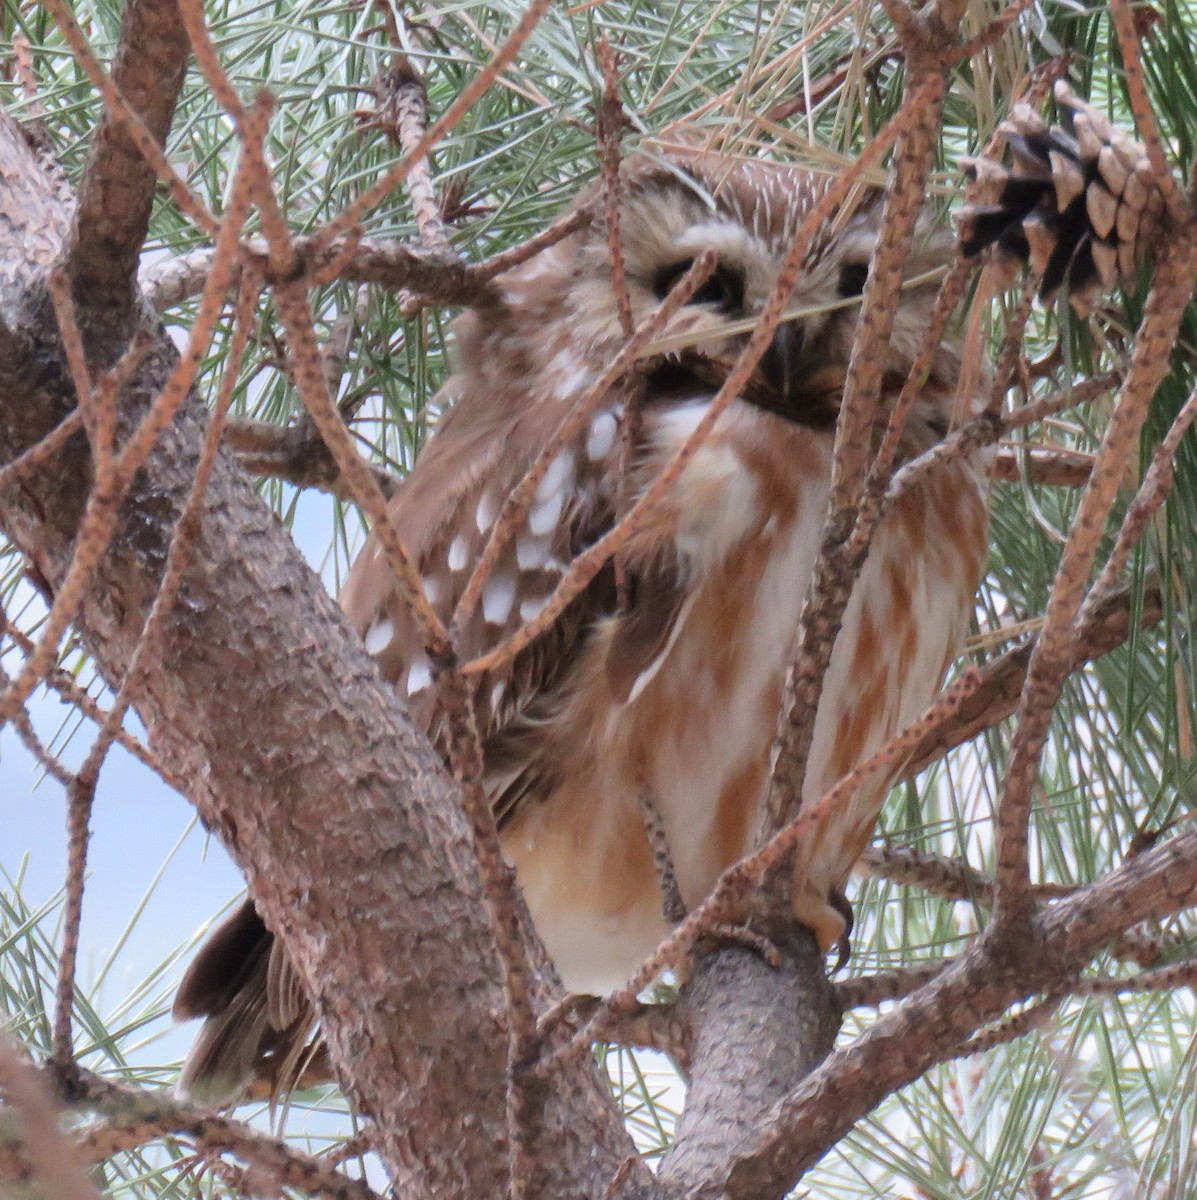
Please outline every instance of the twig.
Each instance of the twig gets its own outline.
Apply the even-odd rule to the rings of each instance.
[[[1188,960],[1157,969],[1144,971],[1137,975],[1125,978],[1107,977],[1081,978],[1069,990],[1071,995],[1096,997],[1129,994],[1140,994],[1152,992],[1197,987],[1197,961]]]
[[[901,884],[916,886],[929,893],[950,900],[968,900],[989,906],[993,901],[993,879],[961,860],[908,847],[884,847],[874,846],[866,849],[859,864],[870,876]],[[1039,884],[1032,887],[1034,899],[1057,899],[1074,894],[1078,890],[1074,886],[1055,884]]]
[[[963,62],[981,53],[992,45],[1011,28],[1018,18],[1032,6],[1035,0],[1016,0],[996,16],[985,29],[962,44],[955,52],[955,58],[959,61]]]
[[[661,887],[664,916],[669,925],[676,926],[686,916],[687,908],[681,893],[663,819],[647,787],[642,785],[638,792],[638,801],[644,821],[654,864]]]
[[[202,0],[177,0],[180,15],[198,65],[218,103],[233,119],[238,132],[243,134],[246,109],[238,93],[220,63],[218,55],[210,37]]]
[[[470,266],[404,243],[362,239],[338,262],[339,277],[350,282],[373,283],[393,291],[405,291],[419,298],[421,303],[473,307],[496,301],[492,280],[591,224],[595,214],[583,207],[570,212],[528,240]],[[142,292],[155,311],[163,312],[201,292],[212,264],[213,251],[207,247],[147,268],[141,277]],[[304,262],[323,262],[331,254],[344,252],[345,244],[336,242],[318,254],[313,237],[295,237],[296,250]],[[261,243],[252,238],[244,248],[249,251],[261,251]],[[262,273],[265,283],[276,282],[268,269]]]
[[[1116,590],[1120,576],[1150,521],[1169,495],[1175,479],[1175,460],[1184,436],[1197,414],[1197,388],[1195,388],[1179,410],[1167,433],[1155,451],[1150,465],[1138,490],[1125,515],[1114,547],[1091,588],[1076,619],[1078,633],[1089,621],[1099,605]]]
[[[105,710],[78,684],[70,673],[55,666],[46,675],[42,681],[57,693],[63,701],[75,707],[95,724],[102,725],[106,718]],[[182,794],[185,790],[183,781],[165,770],[151,750],[125,730],[117,730],[117,741],[140,761],[160,776],[172,787]],[[34,651],[36,644],[4,616],[3,631],[27,656]]]
[[[911,994],[945,970],[945,963],[933,963],[916,965],[838,981],[833,985],[837,1004],[844,1011],[859,1007],[878,1007],[883,1003],[903,998]]]
[[[275,1196],[279,1187],[288,1187],[331,1200],[381,1200],[367,1184],[336,1172],[326,1160],[300,1151],[241,1122],[222,1117],[200,1107],[178,1102],[165,1094],[129,1087],[80,1070],[70,1089],[79,1094],[80,1107],[91,1107],[103,1114],[102,1122],[81,1129],[77,1135],[90,1161],[98,1162],[121,1150],[131,1149],[161,1137],[172,1135],[186,1137],[208,1154],[233,1154],[251,1167],[251,1179],[261,1180],[254,1189],[260,1196]]]
[[[944,89],[943,73],[910,80],[902,110],[885,132],[901,121],[903,141],[898,149],[879,242],[870,269],[835,436],[829,509],[814,575],[800,621],[795,658],[787,677],[760,837],[784,826],[799,808],[822,684],[850,593],[864,559],[865,549],[849,546],[865,485],[871,429],[880,398],[884,342],[888,339],[903,280],[903,264],[918,216],[934,151],[933,131],[937,127]]]
[[[995,458],[993,476],[996,481],[1019,482],[1025,479],[1030,482],[1049,486],[1082,487],[1088,482],[1093,460],[1091,455],[1063,449],[1051,449],[1044,447],[1019,446],[1015,448],[1006,446],[998,449]]]
[[[355,499],[335,459],[323,441],[309,433],[306,423],[280,427],[268,422],[234,418],[225,427],[225,443],[233,452],[244,469],[255,475],[283,479],[300,487],[314,487],[348,501]],[[379,466],[368,465],[374,479],[386,500],[391,497],[399,481],[398,477]]]
[[[31,446],[11,462],[0,468],[0,491],[21,479],[29,472],[39,468],[58,452],[73,435],[83,429],[82,414],[78,408],[69,413],[42,439]]]
[[[522,264],[548,248],[590,225],[594,219],[594,212],[585,208],[579,208],[569,212],[526,241],[505,251],[499,252],[467,269],[467,277],[480,283],[489,281],[497,276]]]
[[[372,208],[396,187],[405,181],[412,170],[461,119],[514,59],[551,5],[551,0],[533,0],[506,41],[488,60],[486,64],[431,127],[427,129],[415,147],[377,183],[365,191],[337,217],[327,224],[318,235],[321,245],[325,245],[361,223]]]
[[[619,321],[625,337],[631,338],[634,328],[630,297],[628,292],[620,224],[621,187],[620,172],[620,138],[623,120],[623,112],[618,93],[619,80],[617,58],[604,31],[599,41],[598,56],[604,83],[598,123],[598,132],[604,214],[611,267],[611,281]]]
[[[65,788],[69,788],[72,782],[73,776],[62,764],[58,757],[50,752],[37,734],[27,709],[23,706],[12,716],[11,723],[22,743],[47,774],[58,782]],[[0,667],[0,682],[8,683],[9,679],[6,673]]]
[[[405,156],[415,155],[421,146],[427,127],[427,90],[424,82],[407,56],[397,56],[397,62],[376,81],[379,92],[379,112],[375,118],[379,123],[392,122],[400,149]],[[406,181],[412,209],[421,241],[425,248],[436,254],[451,256],[452,252],[441,216],[441,212],[426,153],[413,160]]]
[[[1029,910],[1026,888],[1029,881],[1028,836],[1031,796],[1054,708],[1071,667],[1074,622],[1109,512],[1152,399],[1169,366],[1169,356],[1197,274],[1197,231],[1192,224],[1180,229],[1157,261],[1156,276],[1118,405],[1107,428],[1059,566],[1040,632],[1029,664],[998,813],[996,919],[1012,930],[1025,923]]]
[[[987,411],[959,428],[916,458],[907,463],[893,476],[880,509],[883,514],[929,473],[948,462],[957,460],[1015,430],[1043,420],[1061,411],[1090,402],[1117,386],[1120,376],[1113,371],[1085,381],[1066,390],[1019,407],[1002,418],[992,411]]]
[[[992,1026],[973,1035],[951,1057],[955,1058],[975,1055],[1015,1040],[1044,1027],[1059,1007],[1062,1000],[1061,996],[1053,995],[1030,1005],[1014,1016],[1008,1017]]]

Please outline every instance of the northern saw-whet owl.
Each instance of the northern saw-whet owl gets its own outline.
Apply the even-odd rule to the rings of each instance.
[[[512,665],[472,678],[486,774],[505,856],[512,862],[535,925],[569,989],[602,992],[622,983],[668,932],[640,796],[647,794],[661,822],[683,900],[697,905],[726,867],[749,850],[757,831],[786,675],[827,512],[834,428],[860,309],[840,302],[861,295],[880,219],[880,196],[867,192],[816,239],[791,300],[808,314],[780,326],[753,387],[726,410],[653,517],[620,554],[625,586],[617,589],[611,564]],[[439,399],[447,414],[390,504],[390,517],[419,569],[429,598],[447,623],[507,497],[571,410],[624,344],[606,230],[593,194],[594,222],[498,279],[498,300],[460,318],[455,327],[459,365]],[[718,387],[695,362],[732,359],[748,337],[722,328],[759,312],[799,225],[827,184],[824,176],[768,163],[680,154],[625,164],[620,229],[632,315],[640,324],[701,251],[715,251],[719,266],[670,326],[693,334],[688,355],[660,358],[645,382],[625,487],[634,500],[692,432]],[[981,460],[958,459],[928,475],[883,518],[845,613],[819,707],[802,802],[812,805],[847,772],[921,714],[962,645],[986,551],[988,481]],[[307,1040],[313,1020],[281,952],[247,900],[202,949],[180,989],[175,1014],[208,1018],[184,1069],[183,1089],[207,1098],[229,1098]],[[624,392],[612,395],[547,469],[523,526],[503,552],[457,650],[461,662],[482,655],[539,612],[573,558],[611,528],[616,513]],[[373,536],[354,566],[341,596],[344,612],[417,721],[436,739],[439,726],[435,687],[419,636]],[[872,834],[888,780],[880,779],[856,793],[801,840],[795,870],[795,913],[829,949],[845,932],[843,884]],[[951,343],[940,346],[905,431],[902,456],[915,456],[980,406],[972,396],[957,398],[961,351]],[[937,284],[927,281],[903,292],[883,367],[889,401],[897,395],[926,331]],[[911,278],[947,261],[952,239],[924,222],[906,269]]]

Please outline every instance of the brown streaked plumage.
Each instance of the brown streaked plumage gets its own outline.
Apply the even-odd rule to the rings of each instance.
[[[725,412],[659,508],[621,555],[629,586],[622,609],[609,567],[515,663],[473,678],[486,775],[506,856],[513,862],[537,927],[569,987],[601,991],[619,984],[667,932],[640,797],[645,788],[663,824],[683,898],[693,906],[749,844],[757,826],[785,673],[827,510],[833,428],[857,320],[857,308],[839,306],[782,327],[752,389]],[[391,515],[441,616],[450,618],[506,497],[582,395],[617,353],[623,340],[611,283],[606,231],[598,221],[500,279],[501,302],[457,321],[459,367],[443,394],[451,409],[391,504]],[[686,264],[711,247],[721,266],[670,327],[693,330],[695,347],[648,374],[628,490],[639,495],[691,432],[717,389],[708,371],[687,364],[732,358],[748,335],[722,333],[722,324],[759,311],[798,225],[824,187],[821,177],[794,168],[687,156],[631,166],[625,182],[621,224],[632,313],[641,322]],[[925,708],[962,643],[985,554],[987,481],[980,461],[957,461],[930,475],[884,518],[847,609],[821,701],[803,799],[812,802]],[[208,1097],[235,1095],[253,1073],[274,1073],[298,1057],[312,1024],[285,960],[248,904],[202,950],[179,991],[176,1013],[209,1017],[185,1069],[183,1087]],[[486,652],[538,612],[571,560],[612,526],[624,394],[612,392],[585,429],[550,464],[525,523],[499,560],[457,650],[464,661]],[[416,632],[373,537],[364,548],[341,595],[345,612],[431,737],[439,736],[434,687]],[[842,887],[873,830],[887,781],[879,777],[829,816],[800,843],[795,880],[796,912],[830,948],[844,933]],[[793,295],[794,306],[813,310],[859,292],[876,234],[877,198],[867,194],[819,237]],[[951,421],[960,364],[955,346],[941,346],[904,437],[907,457],[934,443]],[[904,292],[884,366],[892,398],[918,350],[934,296],[933,284]],[[924,230],[907,266],[912,277],[943,261],[948,240]]]

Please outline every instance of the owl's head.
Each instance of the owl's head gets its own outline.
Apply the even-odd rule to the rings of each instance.
[[[719,265],[670,325],[661,344],[727,362],[742,348],[772,289],[797,229],[832,181],[826,174],[760,161],[675,152],[665,156],[631,158],[624,167],[620,224],[627,288],[634,322],[642,322],[704,250],[714,250]],[[590,225],[500,279],[504,305],[461,329],[463,364],[493,367],[499,354],[517,354],[516,370],[525,380],[541,379],[564,392],[574,391],[609,362],[624,340],[612,278],[609,236],[597,187],[578,199],[597,214]],[[859,303],[879,229],[881,206],[878,190],[864,189],[815,237],[787,307],[803,315],[781,324],[760,371],[781,404],[802,405],[812,380],[846,369],[859,317]],[[884,369],[904,376],[922,343],[938,284],[934,278],[903,292]],[[953,244],[947,233],[924,220],[906,267],[907,279],[925,275],[949,261]],[[944,346],[932,369],[950,393],[960,367],[957,353]]]

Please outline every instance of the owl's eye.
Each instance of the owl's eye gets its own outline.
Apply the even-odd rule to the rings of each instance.
[[[862,295],[868,275],[868,262],[848,262],[841,267],[837,285],[838,294],[844,298]]]
[[[728,312],[741,310],[743,306],[745,285],[743,271],[720,263],[712,274],[698,289],[690,300],[690,304],[714,304]],[[680,261],[658,269],[653,278],[653,287],[657,298],[664,298],[681,277],[692,267],[694,259]]]

